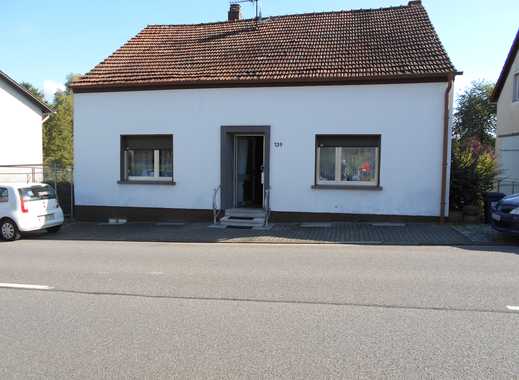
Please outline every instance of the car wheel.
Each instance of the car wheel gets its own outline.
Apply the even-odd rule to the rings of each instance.
[[[5,219],[1,221],[0,222],[0,238],[5,241],[13,241],[18,240],[21,236],[19,231],[15,223],[9,219]]]
[[[47,227],[47,232],[50,233],[55,233],[59,232],[60,228],[61,230],[61,225],[57,226],[55,226],[48,228]]]

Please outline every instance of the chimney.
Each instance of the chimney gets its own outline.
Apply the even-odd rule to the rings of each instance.
[[[421,0],[411,0],[410,2],[409,0],[408,6],[420,5],[422,4]]]
[[[228,21],[232,22],[237,21],[239,21],[241,18],[241,8],[240,4],[231,4],[230,7],[230,9],[228,13]]]

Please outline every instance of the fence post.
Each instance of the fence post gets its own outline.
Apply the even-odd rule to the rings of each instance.
[[[57,183],[57,165],[54,161],[53,166],[54,182],[54,186],[56,195],[56,199],[59,204],[59,197]]]
[[[71,167],[70,172],[70,189],[71,193],[70,194],[70,218],[73,219],[74,219],[74,189],[73,174],[73,170]]]
[[[32,177],[32,181],[33,183],[36,182],[35,175],[35,167],[32,167],[31,169]]]

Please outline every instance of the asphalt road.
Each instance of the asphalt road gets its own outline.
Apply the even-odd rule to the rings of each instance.
[[[167,378],[491,378],[519,378],[519,247],[496,247],[490,248],[347,246],[136,243],[22,240],[17,243],[0,243],[0,379]],[[20,285],[38,285],[50,287],[41,290],[19,289]]]

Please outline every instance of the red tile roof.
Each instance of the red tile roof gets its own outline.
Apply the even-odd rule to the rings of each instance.
[[[190,25],[150,25],[92,70],[71,85],[75,92],[140,88],[232,86],[270,84],[333,83],[354,81],[393,80],[424,78],[444,78],[456,71],[440,41],[426,12],[420,1],[411,1],[408,6],[373,9],[304,14],[271,17],[260,21],[248,20]]]

